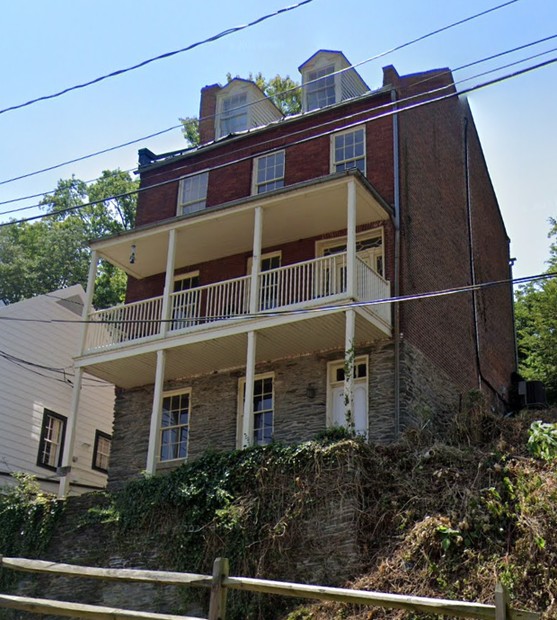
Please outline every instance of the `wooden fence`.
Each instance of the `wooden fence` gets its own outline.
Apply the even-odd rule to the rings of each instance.
[[[212,576],[186,573],[144,570],[95,568],[19,558],[0,557],[1,568],[44,574],[76,576],[103,580],[150,583],[154,584],[205,587],[211,589],[208,620],[225,620],[227,592],[231,589],[285,596],[372,606],[464,618],[473,618],[483,620],[538,620],[542,614],[511,608],[506,590],[500,583],[496,586],[494,604],[486,604],[337,588],[229,576],[228,559],[218,557],[214,563]],[[135,611],[51,600],[0,594],[0,608],[9,608],[33,613],[85,618],[96,620],[109,620],[137,618],[143,620],[203,620],[187,616]]]

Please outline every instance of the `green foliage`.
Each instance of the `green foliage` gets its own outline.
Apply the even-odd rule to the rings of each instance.
[[[6,486],[0,489],[0,555],[11,557],[39,557],[47,548],[59,517],[62,511],[62,504],[55,496],[41,491],[39,484],[33,476],[21,473],[17,473],[12,475],[18,484],[11,486]],[[0,589],[4,591],[14,582],[16,576],[10,571],[3,571],[0,577]]]
[[[529,431],[528,448],[531,454],[537,457],[547,461],[551,460],[557,457],[557,424],[546,423],[539,420],[532,423]]]
[[[184,118],[178,118],[182,124],[182,132],[189,146],[193,147],[198,146],[200,142],[199,129],[199,120],[195,117],[188,117]]]
[[[40,204],[49,216],[39,221],[14,224],[0,229],[0,300],[10,303],[79,283],[86,287],[90,255],[88,244],[90,240],[106,235],[112,235],[130,229],[134,224],[137,198],[136,194],[127,195],[137,189],[138,183],[125,171],[104,171],[99,179],[88,186],[82,181],[75,178],[60,180],[54,192],[44,197]],[[101,308],[117,304],[122,300],[125,291],[126,279],[123,273],[107,263],[101,262],[99,268],[94,303],[96,307]],[[64,210],[84,205],[90,202],[96,203],[69,212]]]
[[[527,284],[519,288],[515,296],[515,312],[520,373],[528,380],[542,380],[546,386],[549,403],[557,403],[557,278],[550,278],[539,282]],[[549,273],[557,272],[557,242],[553,241],[550,246]],[[557,239],[557,222],[551,218],[551,228],[548,236],[553,239]]]

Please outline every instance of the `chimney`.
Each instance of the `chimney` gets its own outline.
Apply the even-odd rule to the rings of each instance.
[[[384,67],[383,68],[383,86],[390,86],[395,87],[399,85],[400,77],[397,71],[393,65],[389,65]]]
[[[221,90],[220,84],[214,84],[202,88],[200,100],[199,125],[200,144],[204,144],[215,140],[216,102],[217,93]]]

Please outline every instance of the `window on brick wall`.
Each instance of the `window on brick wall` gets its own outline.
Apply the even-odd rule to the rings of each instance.
[[[67,418],[45,408],[43,415],[37,462],[37,465],[54,471],[62,464],[62,460],[67,420]]]
[[[206,205],[208,182],[208,172],[207,172],[186,177],[180,180],[178,203],[178,207],[177,211],[178,215],[189,214],[204,209]]]
[[[160,462],[187,458],[188,452],[188,444],[191,409],[191,389],[165,393],[163,397],[160,436]]]
[[[278,151],[274,153],[256,158],[254,162],[253,181],[253,194],[259,194],[264,193],[284,186],[285,164],[285,151]]]
[[[339,172],[353,168],[358,168],[365,176],[366,172],[365,131],[363,127],[358,129],[335,134],[331,136],[331,148],[332,172]]]
[[[254,382],[253,403],[252,407],[253,415],[253,436],[252,441],[253,445],[267,445],[271,442],[273,437],[275,400],[274,395],[274,377],[272,373],[268,373],[263,375],[256,375]],[[238,433],[238,445],[242,446],[243,416],[245,393],[245,379],[240,379],[239,386],[239,393],[243,396],[239,400]]]
[[[108,469],[111,447],[112,436],[99,430],[96,430],[92,464],[93,469],[106,473]]]

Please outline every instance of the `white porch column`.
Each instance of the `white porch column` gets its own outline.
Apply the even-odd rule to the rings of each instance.
[[[356,187],[354,179],[350,179],[347,190],[347,266],[346,270],[347,286],[347,295],[351,298],[355,298],[356,292],[356,212]]]
[[[153,475],[156,470],[157,459],[159,444],[159,435],[161,419],[164,381],[165,370],[166,354],[166,350],[158,350],[153,399],[150,427],[149,440],[146,469],[147,473]]]
[[[60,477],[58,497],[64,497],[68,494],[70,487],[70,474],[74,451],[76,428],[78,415],[83,372],[83,368],[74,368],[74,381],[72,391],[72,397],[65,435],[64,451],[62,458],[62,470],[66,474]],[[77,356],[82,356],[86,348],[88,329],[88,320],[91,312],[99,257],[97,251],[93,250],[91,254],[86,291],[82,313],[82,318],[81,335],[77,352]]]
[[[242,434],[241,446],[246,447],[253,444],[253,402],[254,388],[255,366],[256,338],[256,332],[250,331],[248,335],[247,357],[246,364],[245,391],[243,411]]]
[[[253,240],[252,263],[250,287],[250,305],[249,310],[250,314],[255,314],[259,309],[259,305],[258,301],[259,295],[259,279],[261,260],[262,241],[263,219],[263,211],[261,207],[256,207],[254,214],[254,231]]]
[[[170,326],[169,322],[172,312],[171,295],[173,290],[175,263],[176,241],[176,230],[172,228],[169,232],[167,257],[166,268],[165,281],[161,314],[161,319],[162,321],[159,332],[163,336],[165,336]]]
[[[347,429],[354,431],[354,394],[353,390],[354,384],[354,365],[355,353],[354,349],[355,327],[355,312],[352,308],[345,311],[345,356],[344,391],[345,417]]]
[[[84,322],[82,325],[81,334],[81,338],[77,355],[80,356],[84,353],[87,340],[88,326],[87,321],[91,312],[93,298],[99,258],[96,250],[93,250],[91,254],[91,259],[89,267],[87,286],[83,309],[82,312],[82,319]]]
[[[74,381],[72,394],[71,409],[67,424],[62,462],[62,471],[66,474],[60,477],[59,489],[58,493],[59,497],[66,497],[70,488],[70,480],[71,466],[73,457],[75,441],[77,417],[79,405],[80,394],[82,383],[83,368],[75,368]]]

